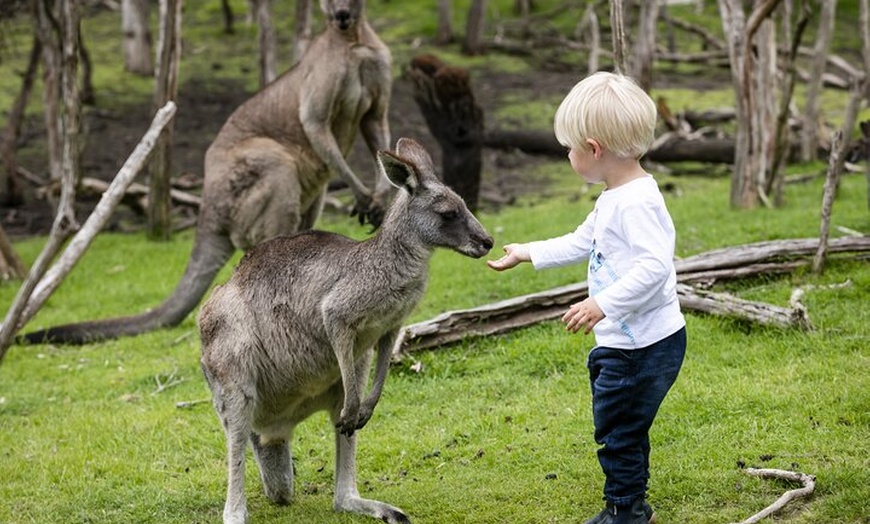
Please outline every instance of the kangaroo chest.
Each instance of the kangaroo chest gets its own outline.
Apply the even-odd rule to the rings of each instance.
[[[333,132],[345,152],[352,146],[357,130],[362,119],[373,107],[381,97],[388,96],[390,78],[389,61],[374,48],[358,44],[349,50],[348,63],[341,81],[342,88],[338,98],[335,102],[332,123]]]

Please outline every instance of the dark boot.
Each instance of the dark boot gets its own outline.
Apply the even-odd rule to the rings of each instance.
[[[648,505],[642,498],[634,500],[630,505],[624,506],[618,506],[614,507],[612,524],[649,524],[649,517],[646,511]]]
[[[584,524],[614,524],[615,520],[616,507],[611,503],[607,502],[605,507],[602,511],[592,518],[584,522]],[[642,509],[647,521],[637,521],[640,522],[644,522],[647,524],[654,524],[655,520],[655,511],[645,500],[641,499]],[[635,521],[627,521],[633,524]]]

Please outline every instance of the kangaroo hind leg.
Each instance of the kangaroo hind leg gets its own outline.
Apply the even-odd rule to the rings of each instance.
[[[356,481],[356,441],[358,432],[346,437],[337,427],[335,431],[336,449],[336,457],[335,490],[333,507],[336,512],[347,512],[367,515],[391,524],[410,524],[410,520],[401,509],[379,501],[361,498],[358,493]],[[340,417],[340,408],[332,412],[332,420],[335,425]]]
[[[289,439],[268,439],[253,432],[250,437],[255,459],[258,466],[265,493],[268,499],[277,504],[282,505],[291,504],[294,492],[294,474],[291,451],[290,450]]]

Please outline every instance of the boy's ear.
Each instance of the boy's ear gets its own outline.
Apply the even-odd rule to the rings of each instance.
[[[600,143],[596,140],[591,138],[586,138],[586,142],[590,147],[592,151],[594,158],[600,158],[602,151],[603,153],[603,148]]]
[[[419,186],[418,174],[414,165],[410,162],[387,151],[378,151],[377,157],[380,168],[384,173],[390,182],[395,186],[406,190],[413,195]]]

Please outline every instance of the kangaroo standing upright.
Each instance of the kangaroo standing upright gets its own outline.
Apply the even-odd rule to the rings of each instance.
[[[334,233],[312,231],[271,239],[246,253],[229,282],[216,288],[200,310],[199,322],[202,345],[201,365],[227,438],[229,482],[223,518],[225,524],[241,524],[248,520],[244,487],[246,445],[252,446],[267,497],[277,503],[290,503],[293,493],[293,469],[289,441],[295,426],[316,411],[327,410],[335,426],[336,448],[334,510],[365,514],[392,523],[410,522],[402,511],[385,503],[359,498],[355,476],[355,431],[367,424],[379,399],[388,369],[392,349],[403,322],[426,292],[429,258],[436,247],[447,247],[470,257],[481,258],[492,248],[492,239],[456,194],[437,179],[429,154],[414,140],[400,138],[395,153],[379,152],[380,167],[393,184],[401,188],[378,233],[362,243]],[[378,359],[371,390],[363,401],[364,388],[367,382],[375,345]]]
[[[373,194],[354,174],[346,161],[359,128],[374,158],[379,150],[389,149],[388,107],[391,94],[391,59],[389,50],[366,21],[364,0],[319,0],[328,20],[326,29],[312,42],[299,63],[240,106],[228,119],[205,154],[204,186],[194,245],[186,271],[172,295],[156,309],[138,315],[57,326],[23,335],[19,340],[29,342],[84,343],[94,340],[132,335],[178,324],[199,304],[217,274],[236,249],[247,250],[265,239],[313,227],[320,214],[328,180],[336,174],[349,184],[356,200],[354,214],[379,226],[391,189],[390,183],[379,174]]]

